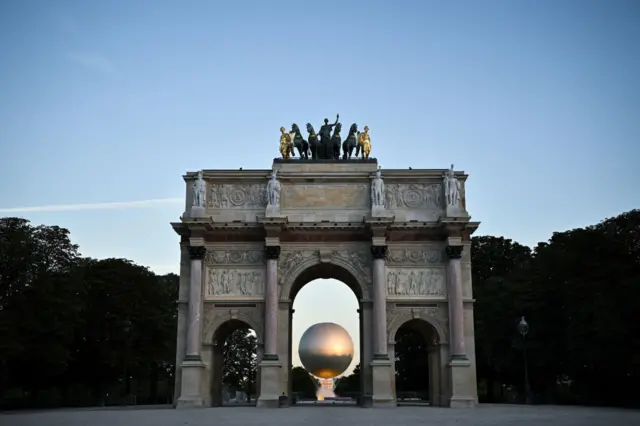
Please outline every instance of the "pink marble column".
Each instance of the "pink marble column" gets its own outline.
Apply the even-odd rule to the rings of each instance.
[[[374,359],[388,359],[386,320],[386,270],[385,259],[389,248],[385,245],[372,245],[371,250],[374,259],[372,268],[373,288],[373,323],[374,331],[373,335],[374,339]]]
[[[201,360],[201,329],[202,307],[202,266],[204,257],[207,249],[203,246],[189,246],[189,252],[191,261],[190,270],[189,300],[188,304],[187,333],[186,351],[185,360],[192,361],[196,361]]]
[[[446,253],[449,259],[447,267],[449,312],[450,323],[451,359],[464,360],[468,359],[465,347],[464,322],[464,313],[462,287],[461,260],[463,246],[447,246]]]
[[[266,268],[265,303],[265,328],[264,332],[265,336],[264,341],[264,360],[278,360],[277,349],[278,319],[278,276],[277,272],[279,255],[281,250],[280,246],[265,246]]]

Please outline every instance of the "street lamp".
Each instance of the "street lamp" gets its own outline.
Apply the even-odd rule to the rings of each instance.
[[[124,376],[125,398],[125,405],[128,405],[128,398],[130,391],[130,384],[128,368],[129,356],[129,338],[132,327],[132,323],[130,320],[126,320],[122,323],[125,334],[125,340],[124,363]]]
[[[523,315],[517,327],[519,332],[522,335],[523,341],[524,371],[524,382],[525,392],[526,404],[531,404],[531,393],[528,372],[527,351],[527,347],[526,336],[529,330],[529,325]]]

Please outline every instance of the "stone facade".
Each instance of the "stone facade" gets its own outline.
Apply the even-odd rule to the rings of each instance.
[[[205,170],[184,175],[186,190],[185,214],[172,226],[181,237],[181,252],[175,406],[180,407],[221,405],[222,344],[227,335],[242,324],[255,330],[259,341],[258,406],[277,407],[280,395],[291,395],[292,304],[299,289],[318,277],[339,279],[352,289],[360,304],[361,393],[376,406],[395,406],[394,338],[401,325],[415,326],[429,342],[430,394],[433,405],[456,407],[474,406],[477,401],[470,254],[470,236],[479,224],[471,221],[466,209],[465,173],[448,170],[378,170],[376,160],[351,160],[319,162],[275,159],[272,170]],[[449,208],[443,182],[456,182],[459,199],[455,209]]]

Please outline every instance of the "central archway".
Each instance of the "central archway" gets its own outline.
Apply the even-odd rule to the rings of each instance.
[[[350,289],[356,301],[358,320],[358,336],[354,344],[357,348],[360,366],[359,390],[355,396],[357,402],[361,400],[360,396],[371,392],[372,378],[368,366],[372,357],[372,348],[364,342],[371,342],[370,327],[364,326],[372,324],[371,302],[368,298],[370,282],[370,275],[361,272],[357,261],[351,263],[338,261],[324,262],[317,258],[300,262],[294,267],[292,272],[284,282],[281,294],[281,301],[286,301],[289,307],[287,353],[289,354],[288,377],[287,387],[290,400],[293,395],[292,376],[291,372],[293,367],[293,329],[294,303],[302,288],[317,280],[330,279],[338,281]],[[326,307],[331,310],[331,305]],[[317,281],[311,285],[317,285]]]

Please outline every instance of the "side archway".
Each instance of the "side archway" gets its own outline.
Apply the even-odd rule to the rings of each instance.
[[[388,325],[388,329],[390,356],[394,363],[393,387],[399,402],[408,397],[426,399],[434,406],[446,404],[444,396],[445,390],[446,366],[442,361],[447,359],[446,350],[446,332],[441,320],[434,315],[433,308],[423,308],[422,310],[416,309],[408,309],[392,311]]]
[[[241,383],[239,390],[245,391],[249,397],[248,402],[251,398],[251,394],[256,395],[257,365],[259,357],[257,339],[251,338],[238,333],[238,330],[247,329],[255,330],[248,322],[238,318],[224,320],[215,330],[210,341],[212,345],[209,366],[211,370],[210,379],[210,398],[212,406],[222,406],[224,399],[223,393],[224,387],[223,383],[225,364],[225,358],[230,355],[224,353],[230,348],[234,354],[242,353],[241,358],[254,363],[241,363],[234,366],[230,371],[238,377],[250,378],[248,382]]]

